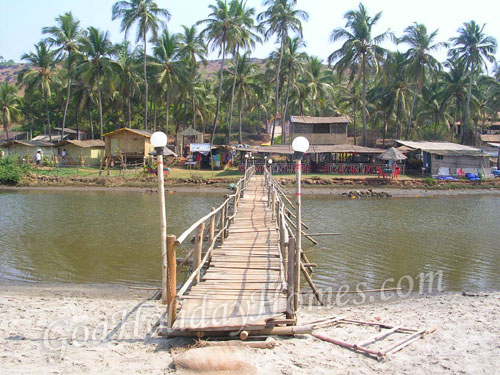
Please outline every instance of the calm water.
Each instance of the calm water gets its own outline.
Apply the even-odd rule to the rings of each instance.
[[[443,285],[449,291],[470,290],[500,290],[500,196],[481,196],[391,199],[377,200],[345,200],[328,197],[305,197],[304,217],[315,232],[341,232],[341,237],[319,237],[320,245],[312,248],[304,238],[304,244],[310,261],[319,264],[314,277],[319,286],[337,289],[345,283],[353,288],[357,283],[365,282],[364,288],[379,288],[387,278],[394,278],[385,286],[394,286],[405,274],[415,279],[419,273],[443,271]],[[121,283],[129,285],[157,285],[160,279],[159,218],[156,194],[101,192],[0,192],[0,281],[53,281],[103,283]],[[197,219],[221,201],[223,194],[186,194],[176,193],[167,195],[169,233],[179,234]]]

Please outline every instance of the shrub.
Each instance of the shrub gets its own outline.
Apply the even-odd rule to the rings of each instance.
[[[432,186],[436,185],[437,181],[433,178],[431,177],[427,177],[425,178],[424,179],[424,183],[430,186]]]
[[[0,184],[9,185],[17,185],[20,181],[23,175],[29,171],[29,167],[25,166],[20,166],[15,164],[14,159],[10,158],[0,158]]]

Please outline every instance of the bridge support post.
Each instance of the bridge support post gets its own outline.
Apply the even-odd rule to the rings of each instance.
[[[273,189],[272,196],[272,214],[274,220],[276,217],[276,190]]]
[[[177,306],[176,301],[176,289],[177,291],[176,278],[177,267],[176,260],[176,236],[172,235],[167,235],[167,255],[168,273],[167,292],[168,314],[167,324],[169,328],[171,328],[176,319],[176,310]]]
[[[219,211],[221,212],[220,225],[221,234],[220,235],[220,243],[221,245],[224,244],[225,240],[225,229],[224,231],[225,225],[225,207],[224,207]]]
[[[202,222],[198,227],[198,233],[195,240],[195,246],[193,256],[193,269],[197,269],[201,263],[201,259],[203,242],[203,237],[205,226],[206,225]],[[200,270],[198,270],[195,279],[193,283],[195,285],[199,283],[200,279]]]
[[[209,241],[210,245],[213,243],[215,234],[215,215],[212,215],[210,219],[209,230]],[[215,211],[215,208],[212,208],[211,212]]]
[[[288,319],[295,319],[295,314],[297,309],[296,305],[297,305],[296,301],[298,297],[295,293],[295,253],[296,255],[295,246],[295,238],[290,238],[288,245],[287,270],[287,315],[286,313]]]

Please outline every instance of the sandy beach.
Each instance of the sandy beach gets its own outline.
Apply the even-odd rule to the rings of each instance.
[[[111,286],[101,287],[81,285],[22,285],[2,285],[0,293],[0,365],[3,374],[65,374],[69,373],[90,374],[158,374],[175,373],[172,362],[171,349],[190,347],[194,342],[189,339],[167,339],[158,337],[155,332],[157,323],[166,311],[160,302],[150,299],[152,292]],[[273,349],[240,349],[246,362],[254,366],[259,374],[381,374],[491,374],[498,372],[500,341],[500,292],[470,296],[458,294],[445,294],[397,299],[358,306],[354,305],[302,308],[299,317],[299,324],[334,315],[367,321],[381,322],[411,328],[427,328],[438,326],[437,330],[381,362],[307,335],[299,335],[294,338],[277,338],[277,346]],[[374,328],[346,325],[317,331],[327,336],[353,342],[374,335]]]

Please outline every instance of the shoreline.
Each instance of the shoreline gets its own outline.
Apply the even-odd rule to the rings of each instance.
[[[389,193],[393,198],[414,197],[449,196],[478,195],[500,195],[500,188],[463,187],[457,188],[437,188],[407,187],[403,188],[399,187],[354,186],[348,187],[342,186],[326,186],[324,185],[312,187],[304,185],[302,191],[304,195],[325,196],[329,195],[341,197],[341,193],[348,193],[354,191],[366,191],[370,189],[375,193]],[[70,186],[10,186],[0,185],[0,191],[30,191],[35,192],[39,191],[46,192],[115,192],[138,193],[157,193],[157,188],[147,187],[111,186],[107,187],[103,186],[80,186],[76,185]],[[165,191],[171,191],[181,193],[226,194],[230,194],[231,190],[228,187],[209,185],[175,186],[166,186]],[[283,187],[289,194],[293,194],[294,188],[290,186]]]
[[[0,288],[0,367],[8,374],[42,373],[129,374],[161,374],[174,372],[172,364],[172,351],[188,349],[196,342],[192,339],[158,337],[155,332],[159,319],[164,319],[166,308],[160,302],[151,299],[152,291],[116,290],[102,286],[90,288],[86,285],[49,285],[28,287],[18,284]],[[480,373],[491,374],[496,372],[500,363],[497,354],[500,329],[497,323],[500,318],[500,292],[467,296],[453,293],[415,296],[361,305],[335,306],[303,308],[298,313],[299,325],[333,316],[372,322],[377,322],[417,329],[437,327],[436,331],[414,342],[410,346],[380,362],[308,335],[298,335],[289,338],[275,337],[277,347],[266,350],[237,347],[237,354],[242,356],[245,362],[256,368],[255,374],[325,374],[354,372],[369,375],[392,373],[428,373],[437,374]],[[320,329],[317,333],[348,342],[356,342],[378,334],[374,327],[349,325]],[[389,338],[381,347],[386,347],[392,343]]]

